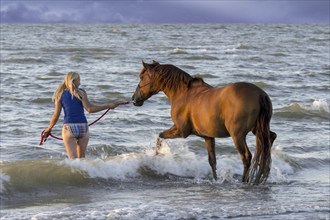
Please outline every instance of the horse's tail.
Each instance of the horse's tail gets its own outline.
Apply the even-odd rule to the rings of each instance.
[[[260,107],[260,111],[257,120],[256,126],[253,131],[256,136],[256,147],[253,160],[250,169],[250,173],[249,182],[256,185],[265,182],[267,179],[270,171],[271,163],[271,152],[270,129],[270,122],[272,115],[272,104],[270,99],[267,94],[262,94],[259,99]]]

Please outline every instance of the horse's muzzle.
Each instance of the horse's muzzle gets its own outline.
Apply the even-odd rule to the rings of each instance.
[[[136,99],[136,97],[134,94],[132,97],[132,101],[135,107],[136,106],[141,106],[145,103],[143,102],[145,101]]]
[[[144,103],[144,101],[133,101],[134,106],[142,106]]]

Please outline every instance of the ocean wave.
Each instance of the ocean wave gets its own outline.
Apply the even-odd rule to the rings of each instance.
[[[275,109],[274,115],[283,117],[294,118],[316,117],[317,117],[325,119],[330,119],[330,116],[329,105],[326,100],[318,99],[320,100],[314,100],[312,104],[310,105],[303,105],[305,104],[295,102],[290,104],[289,106],[279,107],[281,108]]]
[[[265,82],[259,81],[252,83],[261,88],[266,88],[270,86],[271,85]]]
[[[234,48],[242,50],[247,49],[249,49],[254,48],[252,46],[247,44],[241,43],[239,44]]]
[[[208,52],[208,49],[204,48],[184,48],[186,49],[180,48],[176,48],[174,49],[169,53],[174,54],[195,54],[193,55],[200,54],[204,54]]]
[[[6,58],[1,58],[0,62],[11,63],[44,63],[47,61],[45,60],[41,57],[33,57],[35,56],[27,57],[15,57],[11,56]]]
[[[54,70],[52,70],[50,71],[45,75],[54,77],[63,76],[63,74],[64,73],[60,72]]]
[[[85,48],[87,47],[62,47],[54,48],[50,47],[48,48],[44,48],[41,50],[48,52],[92,52],[96,53],[105,52],[113,52],[113,51],[107,48],[93,47]]]
[[[214,56],[206,55],[194,55],[192,56],[187,57],[184,59],[191,60],[218,60],[220,59]]]
[[[72,56],[70,56],[69,60],[75,62],[83,62],[84,60],[85,59],[81,56],[77,54],[76,54]]]
[[[0,194],[6,193],[5,192],[6,188],[9,188],[7,187],[6,186],[9,182],[10,181],[10,177],[8,175],[1,173],[0,174]]]
[[[256,49],[256,47],[254,47],[248,44],[244,43],[238,43],[240,44],[230,46],[224,49],[224,53],[227,54],[233,54],[239,51],[249,50],[252,49]]]
[[[31,100],[32,103],[41,104],[51,103],[52,102],[51,98],[36,98]]]
[[[1,163],[1,173],[0,177],[1,193],[2,197],[17,192],[26,192],[51,189],[63,187],[84,187],[93,184],[112,184],[118,182],[131,182],[137,179],[150,179],[162,181],[166,178],[173,177],[183,181],[203,182],[212,180],[212,176],[211,169],[208,162],[207,153],[199,155],[191,151],[186,146],[176,147],[171,147],[164,141],[157,157],[154,149],[147,149],[143,152],[138,153],[134,152],[111,156],[101,159],[47,159],[11,161],[6,161]],[[221,184],[227,182],[236,183],[240,183],[243,166],[238,154],[227,154],[221,153],[218,157],[218,179],[217,184]],[[277,153],[273,158],[273,164],[271,174],[269,178],[271,182],[281,182],[286,181],[286,176],[294,172],[294,164],[287,158]]]
[[[320,37],[320,38],[313,37],[309,39],[309,41],[314,42],[324,42],[328,43],[330,39],[328,38],[324,38]]]
[[[37,76],[36,79],[41,81],[45,81],[54,80],[55,77],[51,76],[50,77],[47,73],[47,75]]]
[[[185,49],[176,48],[170,53],[173,54],[188,54],[188,51],[184,50]]]
[[[270,53],[269,55],[277,57],[284,57],[289,56],[289,55],[283,52],[272,52],[274,53]]]
[[[45,188],[50,188],[66,186],[81,186],[87,184],[87,179],[88,175],[81,170],[74,170],[73,168],[59,165],[59,160],[22,160],[20,161],[9,161],[1,163],[1,181],[0,185],[3,186],[1,194],[10,194],[16,192],[27,192],[35,190],[41,190]]]
[[[264,62],[264,59],[262,57],[258,56],[252,56],[246,59],[249,61],[258,62]]]

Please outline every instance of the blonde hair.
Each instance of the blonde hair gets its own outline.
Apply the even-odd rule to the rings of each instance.
[[[55,91],[52,98],[53,102],[59,101],[61,97],[64,90],[69,90],[72,95],[80,100],[82,99],[83,92],[77,88],[75,84],[73,82],[74,80],[78,80],[80,78],[78,73],[76,72],[68,72],[65,77],[63,83],[59,85],[57,89]]]

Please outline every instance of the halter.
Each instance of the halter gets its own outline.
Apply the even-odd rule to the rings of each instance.
[[[151,80],[151,78],[149,74],[146,75],[148,76],[150,81],[142,86],[141,87],[139,82],[138,87],[140,89],[152,83]]]
[[[150,82],[145,84],[146,85],[140,86],[140,84],[138,84],[138,88],[140,89],[150,84],[151,84],[151,80]]]

